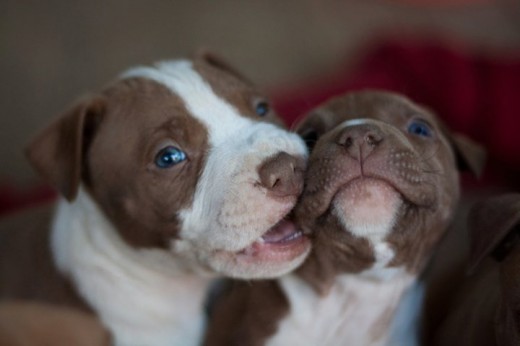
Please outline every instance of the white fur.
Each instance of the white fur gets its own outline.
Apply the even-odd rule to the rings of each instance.
[[[233,252],[240,251],[251,244],[289,212],[295,201],[282,201],[267,196],[266,190],[259,187],[258,167],[266,159],[284,151],[292,155],[305,157],[307,153],[303,141],[297,136],[268,123],[253,120],[240,115],[235,107],[216,95],[209,84],[194,70],[191,62],[182,60],[157,64],[153,67],[141,67],[128,71],[123,77],[144,77],[163,84],[182,98],[190,114],[207,126],[209,137],[209,147],[206,165],[197,185],[193,203],[191,207],[179,213],[182,223],[180,234],[181,238],[176,244],[176,250],[205,263],[215,270],[224,272],[231,262],[226,256],[219,257],[214,250]],[[284,271],[288,271],[301,262],[300,258],[289,266],[284,266]]]
[[[390,337],[389,345],[396,346],[415,346],[420,345],[419,341],[420,319],[425,291],[424,283],[420,281],[416,281],[405,293],[395,315],[392,325],[392,333]]]
[[[268,346],[280,346],[301,344],[326,346],[349,345],[388,345],[391,329],[389,324],[380,336],[374,335],[385,312],[392,311],[398,306],[401,296],[408,286],[412,284],[414,277],[401,269],[387,268],[368,275],[345,274],[338,276],[332,289],[326,297],[320,296],[306,283],[294,275],[289,275],[280,279],[281,286],[289,300],[291,308],[290,315],[280,323],[277,334],[267,341]],[[392,318],[393,313],[387,317]]]
[[[51,242],[56,263],[59,269],[70,276],[82,296],[95,310],[103,322],[113,334],[115,345],[171,346],[176,345],[183,346],[199,344],[205,322],[202,311],[205,294],[211,279],[200,275],[194,275],[191,268],[173,255],[163,250],[137,250],[129,246],[124,242],[87,193],[80,189],[78,196],[74,202],[60,201],[54,222]]]
[[[389,268],[385,267],[391,262],[395,255],[395,251],[391,248],[387,242],[382,241],[372,245],[373,246],[375,257],[375,262],[371,270],[365,271],[364,274],[368,277],[372,277],[382,279],[388,279],[394,275],[395,268]]]

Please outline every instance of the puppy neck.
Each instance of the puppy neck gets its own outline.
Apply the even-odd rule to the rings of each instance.
[[[97,313],[106,326],[111,330],[116,344],[179,345],[190,339],[196,345],[204,323],[203,304],[207,288],[212,280],[208,275],[201,275],[172,253],[157,249],[134,249],[124,242],[87,192],[80,188],[76,201],[69,203],[62,199],[59,203],[52,230],[51,245],[55,262],[60,271],[70,276],[80,294]],[[139,331],[131,327],[139,324]]]
[[[407,273],[401,268],[386,268],[382,270],[392,274],[384,278],[377,278],[367,273],[354,274],[344,273],[335,276],[334,283],[326,294],[318,294],[308,283],[293,275],[288,275],[280,279],[280,284],[290,303],[291,312],[287,318],[282,321],[277,334],[270,340],[269,345],[287,345],[303,339],[310,344],[331,345],[347,344],[356,345],[386,345],[390,337],[401,340],[409,341],[408,334],[402,336],[397,335],[391,322],[400,308],[400,301],[407,290],[414,281],[414,277]],[[408,318],[401,320],[407,327],[411,322]],[[406,312],[402,316],[407,317]]]
[[[361,279],[377,282],[382,282],[393,279],[406,273],[405,268],[400,266],[390,266],[396,254],[392,247],[385,240],[374,237],[361,237],[343,230],[342,221],[332,215],[328,215],[314,230],[315,237],[312,251],[305,263],[298,269],[297,274],[321,294],[327,294],[339,275],[352,274],[359,275]]]

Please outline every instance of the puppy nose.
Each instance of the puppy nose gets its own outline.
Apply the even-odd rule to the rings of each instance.
[[[303,187],[303,175],[305,167],[305,160],[301,157],[296,157],[291,155],[286,152],[281,152],[276,155],[267,159],[260,166],[258,170],[261,186],[265,187],[271,194],[278,197],[297,196],[301,194]]]
[[[345,148],[350,156],[358,160],[367,158],[373,151],[376,148],[383,142],[384,136],[380,129],[378,127],[371,125],[359,125],[357,126],[347,127],[338,135],[337,143]]]

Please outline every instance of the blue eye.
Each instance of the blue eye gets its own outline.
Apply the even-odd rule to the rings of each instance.
[[[432,130],[428,124],[422,121],[416,120],[409,124],[407,131],[411,134],[424,137],[432,137]]]
[[[255,108],[255,112],[259,115],[261,116],[265,116],[269,111],[270,110],[269,105],[267,102],[259,102],[256,106]]]
[[[186,160],[186,154],[178,148],[172,146],[168,146],[159,151],[155,158],[155,163],[157,167],[162,168],[169,168],[185,160]]]

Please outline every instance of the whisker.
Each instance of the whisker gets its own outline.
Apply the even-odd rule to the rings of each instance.
[[[441,149],[439,144],[435,147],[430,155],[426,155],[426,153],[421,153],[419,160],[419,162],[429,161],[431,159],[437,155],[440,150]]]

